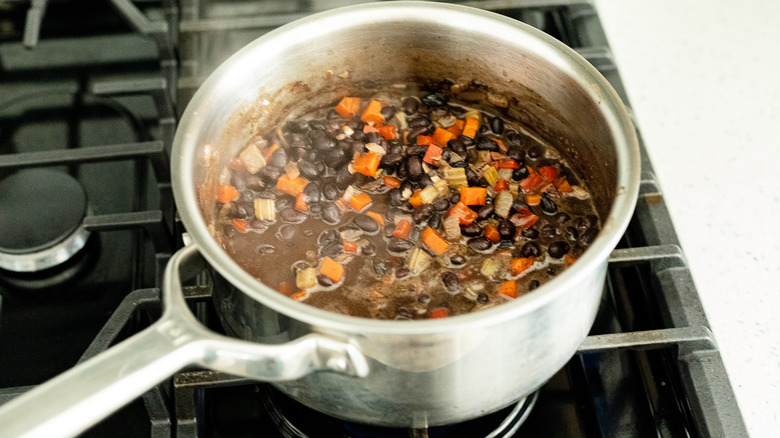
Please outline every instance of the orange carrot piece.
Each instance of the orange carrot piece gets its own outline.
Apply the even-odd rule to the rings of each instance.
[[[263,156],[266,161],[268,161],[271,157],[274,152],[279,148],[278,144],[274,144],[271,146],[263,152]]]
[[[440,128],[436,128],[436,129],[433,135],[433,140],[436,145],[442,146],[446,146],[449,140],[455,139],[455,135],[451,132],[445,129]]]
[[[296,197],[295,209],[299,211],[304,212],[308,211],[308,205],[307,198],[305,193],[301,192]]]
[[[568,254],[565,254],[564,257],[565,262],[565,266],[568,267],[572,265],[577,259],[574,257]]]
[[[460,201],[467,205],[485,205],[486,201],[487,189],[479,187],[461,187],[460,192]]]
[[[435,254],[439,255],[446,251],[449,247],[449,244],[441,236],[437,231],[428,226],[422,231],[421,235],[421,239],[426,246],[432,250]]]
[[[362,154],[355,158],[353,162],[353,167],[355,171],[364,175],[372,177],[374,176],[379,166],[381,159],[380,155],[374,152],[367,152],[369,153]]]
[[[375,127],[368,125],[364,125],[363,129],[363,133],[379,132],[379,129]]]
[[[369,205],[370,205],[372,201],[370,196],[366,193],[360,193],[360,194],[352,196],[349,201],[350,205],[357,211],[361,211]]]
[[[500,234],[495,226],[488,224],[483,229],[483,233],[486,238],[492,242],[497,243],[501,240]]]
[[[448,311],[446,307],[441,307],[431,310],[431,314],[430,318],[433,319],[437,319],[444,318],[448,317]]]
[[[513,298],[517,298],[517,286],[515,280],[509,280],[502,283],[499,287],[498,292],[503,295]]]
[[[393,232],[393,236],[399,238],[403,238],[403,239],[407,238],[411,230],[411,225],[409,221],[405,220],[400,220],[396,225]]]
[[[508,180],[504,179],[499,179],[496,183],[494,187],[494,192],[499,192],[504,190],[508,190],[509,186]]]
[[[450,210],[448,215],[458,217],[460,225],[467,225],[471,223],[478,218],[478,214],[470,208],[462,201],[453,206]]]
[[[498,169],[508,168],[511,169],[518,169],[520,168],[520,164],[516,161],[511,159],[505,159],[507,160],[502,160],[493,162],[492,165]]]
[[[442,155],[443,149],[432,144],[429,145],[423,158],[423,161],[429,164],[434,165]]]
[[[413,207],[417,207],[423,203],[421,198],[420,195],[421,190],[417,189],[419,190],[415,190],[413,194],[408,201]]]
[[[499,148],[502,153],[506,153],[508,150],[508,149],[500,139],[494,138],[493,140],[498,144]]]
[[[538,169],[538,172],[542,175],[545,180],[550,181],[554,181],[558,176],[558,172],[554,167],[548,166],[543,166]]]
[[[276,189],[281,192],[288,194],[292,196],[296,196],[301,193],[309,182],[307,179],[299,176],[293,179],[289,178],[286,174],[282,174],[277,180]]]
[[[396,139],[397,135],[395,126],[391,125],[383,125],[378,128],[379,133],[384,139],[388,141]]]
[[[293,291],[293,284],[287,281],[282,281],[284,282],[280,282],[277,291],[282,294],[286,296],[290,296],[291,295]]]
[[[424,135],[420,135],[417,137],[416,144],[419,145],[429,145],[433,144],[433,138],[429,136]]]
[[[383,177],[383,184],[388,187],[391,188],[397,188],[401,186],[401,181],[393,176],[386,175],[384,176]]]
[[[462,135],[473,139],[475,136],[479,127],[479,121],[478,119],[470,117],[466,119],[465,124],[462,131]]]
[[[565,178],[562,177],[557,179],[555,185],[558,192],[563,193],[568,193],[573,192],[573,189],[570,184]]]
[[[366,211],[366,215],[373,219],[376,222],[381,226],[385,225],[384,217],[380,214],[375,212],[369,212],[371,211],[367,212]]]
[[[510,268],[513,275],[518,275],[522,273],[532,266],[537,259],[533,256],[529,257],[525,257],[510,260]]]
[[[218,189],[218,202],[222,203],[226,203],[238,199],[239,195],[238,190],[233,186],[225,185],[221,185]]]
[[[329,257],[325,257],[320,268],[320,273],[326,276],[331,279],[334,283],[338,283],[342,277],[344,270],[343,266]]]
[[[462,134],[462,131],[465,125],[465,121],[463,120],[456,120],[454,125],[449,128],[446,129],[453,134],[455,138]]]
[[[247,221],[240,219],[232,219],[232,223],[233,227],[237,229],[238,231],[243,233],[247,231],[248,225]]]
[[[535,189],[541,185],[544,181],[543,176],[538,173],[533,173],[526,178],[520,181],[520,186],[523,192],[529,192]]]
[[[344,97],[337,105],[335,108],[336,111],[341,117],[349,119],[355,117],[358,113],[362,102],[360,98],[356,97]]]
[[[357,254],[359,246],[358,246],[357,242],[353,242],[345,240],[342,241],[343,246],[343,250],[346,254],[347,253]]]
[[[294,300],[299,301],[305,298],[306,296],[306,292],[304,291],[300,291],[290,296],[290,298]]]
[[[366,123],[375,123],[373,124],[385,123],[385,119],[381,112],[381,103],[375,100],[371,100],[361,117],[361,120]]]
[[[526,196],[526,203],[531,206],[536,206],[540,204],[541,200],[541,195],[529,194],[527,195]]]

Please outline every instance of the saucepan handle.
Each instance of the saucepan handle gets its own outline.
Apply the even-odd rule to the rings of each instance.
[[[0,407],[0,437],[57,437],[74,436],[85,430],[187,365],[200,364],[215,370],[266,381],[295,379],[317,370],[330,370],[364,377],[369,371],[364,357],[350,344],[316,334],[308,335],[286,344],[263,345],[217,335],[204,328],[189,311],[182,295],[181,277],[196,273],[202,260],[193,244],[173,255],[166,269],[163,287],[164,315],[150,327],[104,352],[24,394]]]

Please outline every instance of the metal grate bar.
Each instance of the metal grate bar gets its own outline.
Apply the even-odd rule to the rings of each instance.
[[[676,328],[590,336],[586,338],[577,350],[577,354],[597,353],[607,351],[634,350],[646,350],[666,348],[679,346],[681,351],[717,350],[711,331],[705,327],[681,327]]]
[[[84,220],[84,224],[85,228],[91,231],[110,231],[137,228],[142,228],[147,232],[151,239],[156,253],[161,254],[171,254],[173,243],[171,233],[166,224],[163,212],[158,210],[149,211],[103,215],[99,215],[87,216]]]

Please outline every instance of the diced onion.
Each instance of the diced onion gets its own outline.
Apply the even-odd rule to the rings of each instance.
[[[260,169],[266,166],[266,161],[259,149],[253,144],[252,144],[239,154],[239,157],[244,164],[247,170],[248,171],[253,174],[257,173]]]

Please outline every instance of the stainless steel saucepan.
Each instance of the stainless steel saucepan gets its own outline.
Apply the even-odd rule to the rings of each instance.
[[[383,2],[335,10],[304,18],[267,34],[240,50],[213,73],[192,99],[180,121],[173,148],[172,169],[175,203],[193,243],[174,254],[167,268],[163,286],[164,316],[149,328],[0,408],[0,436],[67,436],[77,434],[185,366],[194,365],[271,382],[293,398],[327,414],[359,422],[398,427],[418,427],[459,422],[500,409],[534,392],[570,359],[592,325],[602,293],[608,257],[629,222],[638,193],[640,167],[637,140],[627,111],[607,81],[585,60],[555,39],[517,21],[472,8],[432,3]],[[486,100],[507,105],[506,113],[557,147],[589,185],[604,223],[600,235],[574,265],[540,288],[511,302],[480,312],[438,320],[410,321],[369,320],[331,313],[293,301],[254,279],[222,250],[213,222],[215,193],[220,175],[251,136],[288,114],[299,114],[312,106],[325,105],[372,82],[442,81],[464,82],[477,81],[487,86]],[[203,258],[220,274],[215,289],[217,310],[229,331],[244,340],[217,335],[203,328],[187,310],[181,292],[181,280],[201,268]]]

